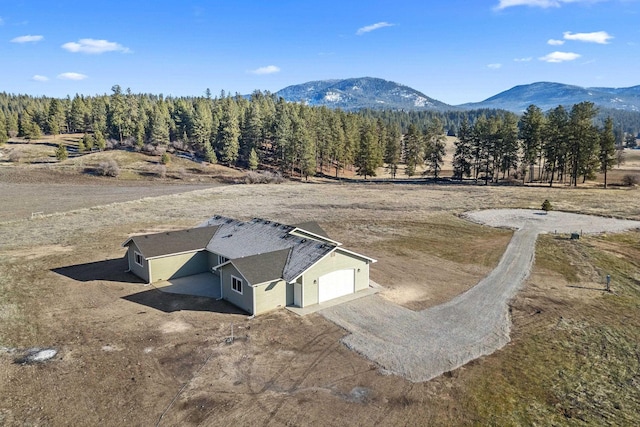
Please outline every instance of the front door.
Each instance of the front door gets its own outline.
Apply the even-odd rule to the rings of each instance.
[[[301,283],[296,282],[293,284],[294,290],[294,306],[301,307],[302,307],[302,287]]]

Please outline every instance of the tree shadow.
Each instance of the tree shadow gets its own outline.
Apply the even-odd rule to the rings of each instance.
[[[124,256],[123,258],[112,259],[68,266],[55,268],[51,270],[56,273],[80,282],[99,281],[107,281],[129,283],[146,283],[141,279],[128,271],[128,265],[127,260]]]
[[[225,314],[230,314],[249,315],[246,312],[223,300],[217,300],[212,298],[188,295],[176,294],[163,292],[155,288],[123,297],[122,299],[168,313],[179,311],[196,311],[213,312]]]

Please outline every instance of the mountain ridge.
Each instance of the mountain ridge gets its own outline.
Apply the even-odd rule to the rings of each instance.
[[[314,106],[323,106],[342,109],[346,111],[356,111],[364,109],[381,110],[428,111],[457,111],[477,109],[501,109],[519,113],[525,111],[528,106],[533,104],[545,111],[561,105],[568,107],[584,101],[591,101],[598,107],[634,112],[640,112],[640,85],[620,88],[594,87],[586,87],[554,82],[537,82],[515,86],[479,102],[473,102],[456,105],[446,104],[406,85],[378,78],[367,77],[318,80],[284,87],[275,93],[290,102],[299,102]]]

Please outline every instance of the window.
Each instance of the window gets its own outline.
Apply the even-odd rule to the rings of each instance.
[[[217,255],[218,265],[220,265],[227,262],[228,260],[227,258],[221,255]]]
[[[140,252],[134,251],[134,262],[141,267],[143,267],[143,263],[144,259],[142,255],[142,254],[138,253]]]
[[[243,293],[242,286],[243,288],[243,285],[242,280],[234,276],[231,276],[231,286],[233,290],[241,294]]]

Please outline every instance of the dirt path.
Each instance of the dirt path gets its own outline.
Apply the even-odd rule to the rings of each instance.
[[[426,381],[459,367],[481,356],[490,354],[502,347],[510,341],[510,320],[508,310],[508,303],[524,283],[533,265],[537,235],[541,233],[555,232],[568,233],[573,232],[594,233],[607,231],[617,232],[640,227],[640,222],[557,212],[551,212],[547,215],[531,210],[505,210],[475,211],[466,215],[469,220],[497,227],[508,227],[517,229],[497,267],[473,288],[444,304],[417,312],[396,305],[379,296],[365,298],[320,311],[323,316],[351,332],[342,341],[350,348],[379,364],[383,369],[416,382]]]

